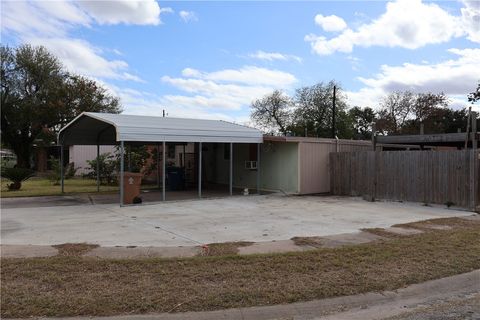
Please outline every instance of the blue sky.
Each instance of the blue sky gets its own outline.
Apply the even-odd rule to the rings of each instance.
[[[244,123],[248,122],[250,102],[277,88],[293,95],[295,88],[333,79],[341,83],[351,105],[378,107],[384,95],[394,90],[446,92],[455,108],[466,106],[465,95],[473,90],[480,77],[480,2],[472,0],[432,2],[416,0],[374,1],[246,2],[180,2],[144,1],[2,1],[2,44],[16,45],[26,43],[46,46],[71,70],[99,81],[121,98],[126,114],[160,115],[165,108],[169,116],[225,119]]]

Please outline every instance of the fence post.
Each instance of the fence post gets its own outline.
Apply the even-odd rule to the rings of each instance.
[[[478,181],[477,166],[478,159],[477,150],[477,122],[476,120],[477,116],[476,112],[471,112],[471,123],[472,131],[471,135],[472,147],[471,153],[470,176],[470,187],[472,207],[472,211],[476,211],[477,207],[477,185]]]
[[[377,168],[378,164],[378,160],[379,156],[380,156],[379,151],[375,150],[374,152],[373,163],[373,167],[372,165],[373,171],[372,173],[371,171],[371,175],[373,175],[373,180],[372,178],[373,184],[372,201],[376,201],[375,200],[377,197],[377,182],[378,184],[377,173],[378,169]]]

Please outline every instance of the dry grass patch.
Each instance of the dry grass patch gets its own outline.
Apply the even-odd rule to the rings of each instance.
[[[195,311],[287,303],[374,291],[392,290],[411,284],[467,272],[480,268],[480,225],[445,231],[434,231],[413,236],[359,245],[336,248],[325,248],[309,251],[284,254],[241,256],[202,257],[179,259],[99,259],[70,256],[60,256],[48,258],[13,259],[3,259],[1,273],[1,317],[76,316],[94,316],[164,312]]]
[[[96,180],[92,179],[83,179],[81,178],[65,179],[65,193],[62,193],[60,185],[53,185],[51,181],[45,178],[35,177],[22,183],[21,189],[16,191],[10,191],[7,187],[8,181],[2,178],[1,185],[1,191],[0,198],[18,197],[47,196],[83,193],[93,193],[98,194],[96,191]],[[118,191],[118,186],[103,186],[100,187],[101,193],[110,193]]]
[[[98,244],[78,243],[64,243],[66,244],[53,245],[52,247],[56,248],[58,251],[58,255],[61,256],[80,256],[100,246]]]
[[[439,218],[420,221],[393,225],[392,227],[398,228],[409,229],[414,229],[419,230],[423,232],[432,232],[442,230],[469,228],[480,226],[480,220],[472,220],[464,219],[456,217],[450,218]],[[392,239],[393,238],[398,238],[415,236],[416,235],[401,234],[393,232],[383,228],[364,228],[360,230],[367,232],[383,237]]]
[[[424,231],[430,231],[434,230],[438,226],[443,226],[455,228],[469,228],[473,226],[480,226],[480,220],[471,220],[454,217],[452,218],[442,218],[432,219],[414,222],[393,225],[393,227],[408,228],[418,229]]]
[[[254,242],[240,241],[237,242],[214,243],[203,246],[201,251],[200,256],[217,256],[236,255],[239,251],[239,247],[251,246]]]

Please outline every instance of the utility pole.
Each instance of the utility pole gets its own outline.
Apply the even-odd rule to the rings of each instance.
[[[165,117],[165,109],[163,109],[163,117]]]
[[[468,115],[467,120],[466,137],[465,144],[464,148],[467,149],[468,145],[469,137],[470,139],[469,135],[471,118],[472,111],[472,107],[469,107]]]
[[[333,91],[333,99],[332,116],[332,138],[336,139],[336,86],[334,86]]]

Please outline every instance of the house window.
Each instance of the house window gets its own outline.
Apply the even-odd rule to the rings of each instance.
[[[224,160],[230,160],[230,143],[224,143],[224,148],[223,146],[224,154]]]

